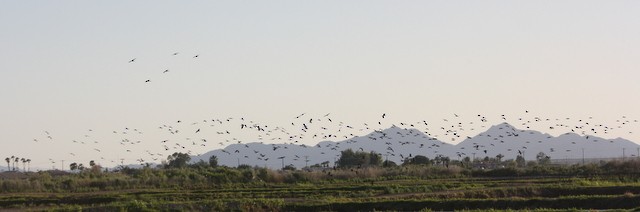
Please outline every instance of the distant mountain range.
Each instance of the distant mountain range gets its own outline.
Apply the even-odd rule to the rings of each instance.
[[[235,144],[197,156],[192,156],[192,163],[200,160],[207,161],[211,155],[216,155],[220,165],[233,166],[244,164],[274,168],[280,168],[284,165],[293,165],[299,168],[328,161],[332,165],[340,156],[340,152],[347,149],[355,151],[376,152],[382,154],[384,158],[399,163],[405,158],[420,155],[433,158],[439,155],[447,156],[453,159],[461,159],[465,157],[475,158],[494,157],[499,154],[505,155],[504,160],[514,158],[520,153],[528,160],[535,160],[537,153],[542,152],[554,159],[561,159],[582,158],[584,153],[585,158],[599,158],[622,157],[634,157],[640,152],[640,145],[622,138],[606,139],[589,135],[580,135],[573,133],[566,133],[556,137],[551,135],[532,130],[520,130],[507,123],[503,123],[491,127],[486,131],[473,137],[468,137],[463,141],[455,145],[450,144],[431,137],[416,129],[405,129],[394,126],[381,131],[374,131],[367,135],[355,137],[340,142],[323,141],[313,146],[290,144],[265,144],[259,143]]]

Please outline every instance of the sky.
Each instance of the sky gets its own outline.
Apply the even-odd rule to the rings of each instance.
[[[478,114],[490,120],[477,128],[501,123],[500,116],[521,117],[591,119],[614,126],[621,119],[640,119],[640,70],[640,1],[267,1],[0,1],[0,157],[18,156],[32,159],[32,166],[47,168],[60,166],[61,160],[84,162],[95,159],[107,167],[120,159],[133,163],[147,151],[157,152],[166,136],[158,131],[159,127],[181,120],[192,124],[188,130],[198,128],[195,123],[210,119],[243,118],[274,126],[287,126],[303,112],[308,117],[322,117],[326,114],[345,123],[375,123],[386,113],[385,125],[426,120],[436,127],[457,115],[466,122],[477,121]],[[637,124],[602,136],[606,138],[622,137],[640,142]],[[137,144],[121,144],[126,128],[145,131],[135,137],[129,133],[125,139],[141,141]],[[193,153],[202,153],[225,146],[212,145],[192,148]],[[254,134],[235,134],[245,142],[256,140]],[[211,140],[222,139],[212,132],[203,132]],[[303,143],[314,144],[321,140],[307,138]]]

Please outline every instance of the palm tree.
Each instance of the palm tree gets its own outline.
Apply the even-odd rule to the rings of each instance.
[[[23,172],[27,171],[26,170],[25,166],[26,164],[26,159],[24,158],[22,158],[21,161],[23,164]]]
[[[8,167],[7,171],[10,171],[11,170],[10,163],[11,160],[8,156],[5,160],[7,163],[7,167]]]
[[[70,166],[70,170],[73,171],[77,169],[78,168],[78,164],[74,162],[75,163],[71,163]]]
[[[13,171],[15,171],[15,167],[15,163],[13,162],[15,158],[15,156],[11,156],[11,161],[10,159],[11,163],[13,163],[14,164],[13,167]]]
[[[16,157],[14,163],[14,170],[17,170],[15,168],[16,164],[20,161],[20,158],[18,157]],[[18,169],[17,171],[19,171]]]
[[[27,159],[26,161],[28,165],[28,168],[27,170],[29,173],[30,169],[30,165],[31,159]]]

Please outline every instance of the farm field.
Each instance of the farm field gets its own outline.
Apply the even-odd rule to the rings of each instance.
[[[638,210],[640,206],[640,179],[636,176],[574,177],[556,177],[534,176],[512,177],[477,177],[459,176],[448,178],[423,179],[415,177],[332,179],[309,182],[245,182],[241,183],[168,185],[155,188],[139,185],[121,189],[111,188],[95,189],[78,187],[74,189],[63,189],[53,192],[37,192],[33,191],[9,192],[5,189],[13,180],[2,180],[3,192],[0,198],[0,210],[66,210],[103,211],[125,210],[129,211],[162,210],[215,211],[237,210],[246,211],[357,211],[390,210],[394,211],[489,210],[574,210],[603,209]],[[59,182],[69,182],[70,176],[63,175],[52,178],[67,178]],[[35,176],[23,180],[35,182]],[[94,185],[100,181],[93,180]],[[31,175],[43,175],[37,173]]]

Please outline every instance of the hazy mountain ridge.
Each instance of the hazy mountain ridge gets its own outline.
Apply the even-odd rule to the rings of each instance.
[[[293,144],[264,144],[256,142],[244,144],[235,144],[197,156],[193,156],[192,163],[201,160],[207,161],[211,155],[216,155],[220,165],[235,166],[239,164],[244,164],[279,168],[283,165],[291,164],[297,167],[301,167],[329,161],[331,165],[339,158],[341,151],[348,149],[367,152],[374,151],[382,154],[384,158],[399,163],[406,157],[418,155],[423,155],[432,158],[438,155],[442,155],[457,159],[469,157],[483,158],[487,156],[494,157],[499,154],[505,155],[504,159],[513,159],[519,154],[524,155],[527,160],[534,160],[538,152],[543,152],[553,159],[581,158],[583,149],[586,158],[622,157],[624,148],[626,157],[635,156],[640,146],[628,140],[620,138],[612,139],[605,139],[589,135],[582,136],[574,133],[566,133],[555,137],[549,134],[533,130],[521,130],[507,123],[500,123],[473,137],[469,137],[454,146],[431,137],[416,129],[405,129],[394,126],[384,130],[372,132],[368,134],[337,142],[331,141],[322,141],[313,146],[309,146]]]
[[[620,138],[612,139],[606,139],[590,135],[586,135],[582,136],[574,133],[565,133],[556,137],[548,134],[533,130],[520,130],[506,123],[493,126],[486,131],[464,141],[456,145],[459,149],[463,148],[472,152],[476,152],[476,157],[483,157],[488,156],[493,157],[498,154],[503,154],[507,158],[515,158],[521,152],[527,160],[533,160],[538,152],[543,152],[553,159],[578,158],[582,157],[582,149],[586,158],[596,158],[619,157],[623,157],[623,148],[625,148],[627,157],[637,155],[637,151],[640,146],[628,140]],[[483,152],[487,149],[487,153]]]

